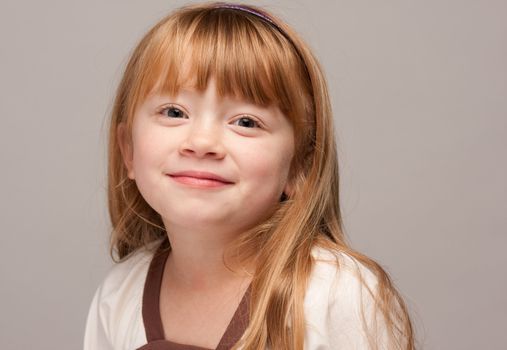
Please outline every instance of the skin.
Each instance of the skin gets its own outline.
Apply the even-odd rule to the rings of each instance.
[[[291,186],[288,180],[289,169],[294,150],[293,129],[289,121],[276,106],[264,108],[229,97],[222,99],[218,98],[212,76],[205,91],[201,93],[191,89],[183,89],[175,96],[149,95],[136,111],[133,119],[132,144],[128,140],[123,123],[118,128],[119,143],[129,178],[135,181],[141,194],[150,206],[160,214],[166,228],[172,248],[166,267],[166,274],[181,289],[189,292],[211,290],[237,279],[237,275],[224,266],[222,257],[225,247],[240,233],[269,217],[273,212],[283,192],[291,194]],[[186,170],[203,170],[217,174],[233,183],[218,187],[205,187],[186,184],[177,181],[167,174]]]
[[[160,295],[160,310],[166,338],[178,343],[199,345],[208,348],[216,348],[250,281],[254,266],[229,269],[223,264],[224,251],[230,242],[241,233],[269,217],[273,212],[283,192],[291,195],[291,185],[288,179],[289,170],[294,151],[293,126],[277,107],[261,107],[228,97],[221,99],[217,96],[215,80],[211,78],[205,91],[201,93],[191,89],[183,89],[175,96],[149,95],[135,112],[132,129],[132,141],[127,137],[125,125],[121,123],[117,129],[120,148],[129,178],[135,181],[140,192],[149,205],[161,215],[172,249],[165,266]],[[193,179],[170,177],[173,173],[188,170],[209,171],[231,182],[211,187]]]

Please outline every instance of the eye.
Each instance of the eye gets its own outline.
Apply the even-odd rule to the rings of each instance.
[[[161,114],[170,118],[186,118],[187,116],[185,112],[178,108],[174,106],[168,106],[163,108],[158,112]]]
[[[243,127],[250,128],[255,128],[260,127],[260,123],[258,122],[254,119],[247,116],[243,116],[235,121],[234,122],[235,124]]]

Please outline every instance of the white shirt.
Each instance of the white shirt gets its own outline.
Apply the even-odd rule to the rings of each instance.
[[[373,300],[366,289],[361,287],[359,272],[374,293],[376,288],[377,279],[369,270],[354,259],[342,253],[336,254],[315,246],[311,252],[316,261],[311,274],[304,302],[306,327],[305,334],[305,350],[370,349],[361,317],[362,305],[366,319],[372,318]],[[147,343],[146,335],[142,315],[142,302],[144,285],[151,260],[154,252],[142,247],[127,259],[115,265],[95,293],[88,315],[84,341],[84,350],[134,350]],[[384,344],[386,335],[384,334],[381,319],[377,317],[377,325],[380,330],[380,342]],[[340,268],[336,266],[336,257],[338,257]]]

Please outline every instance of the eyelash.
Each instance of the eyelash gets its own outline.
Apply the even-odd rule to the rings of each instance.
[[[178,112],[183,114],[183,116],[181,117],[173,117],[171,118],[180,119],[188,119],[188,117],[187,113],[180,108],[179,108],[175,106],[166,106],[159,110],[158,113],[163,115],[167,117],[169,117],[168,115],[164,113],[164,111],[168,111],[172,109],[175,110],[179,111]]]
[[[251,117],[247,115],[242,115],[242,116],[235,120],[234,120],[233,124],[236,125],[238,124],[235,124],[241,120],[248,120],[253,122],[254,124],[254,126],[252,127],[248,127],[244,126],[244,128],[253,129],[257,128],[261,128],[261,123],[254,118]],[[238,126],[240,126],[239,124]]]
[[[176,110],[188,118],[187,114],[182,110],[181,109],[174,106],[167,106],[161,109],[160,109],[158,113],[163,115],[166,116],[167,116],[164,112],[173,109],[171,110]],[[255,119],[247,115],[241,115],[241,117],[235,120],[235,122],[243,119],[247,119],[252,121],[255,123],[255,127],[253,128],[261,128],[261,123]],[[174,119],[179,119],[182,117],[178,117]]]

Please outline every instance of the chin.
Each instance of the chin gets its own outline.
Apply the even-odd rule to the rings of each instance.
[[[230,224],[230,220],[222,215],[214,215],[203,213],[198,210],[194,211],[190,210],[185,213],[174,213],[164,216],[164,221],[171,225],[175,225],[181,227],[185,227],[199,229],[203,229],[210,228],[210,226],[219,226],[226,225]]]

